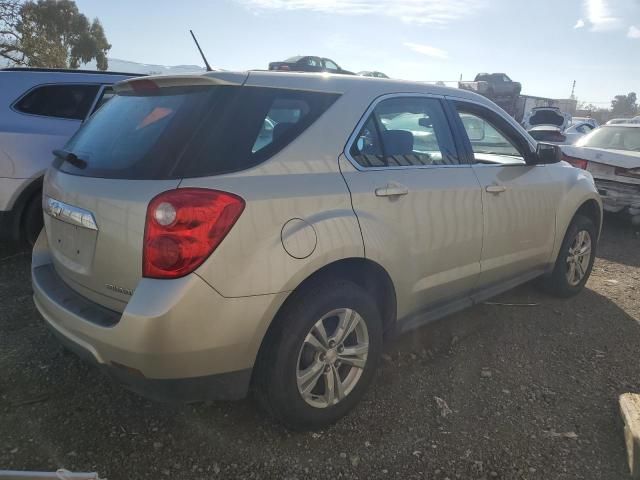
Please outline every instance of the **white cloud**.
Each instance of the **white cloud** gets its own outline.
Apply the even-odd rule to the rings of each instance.
[[[450,0],[446,1],[438,0],[235,0],[251,9],[266,10],[306,10],[330,14],[351,15],[377,15],[391,17],[399,19],[406,23],[441,25],[445,25],[453,21],[476,12],[481,9],[484,3],[482,0]]]
[[[609,0],[584,0],[584,12],[587,20],[591,27],[590,29],[595,32],[600,31],[616,30],[622,27],[622,22],[621,18],[613,13]]]
[[[573,28],[575,29],[579,29],[584,27],[585,25],[585,23],[583,19],[578,19],[576,23]]]
[[[640,39],[640,28],[632,25],[633,26],[630,26],[627,33],[627,37],[629,38],[636,39]]]
[[[439,48],[423,44],[419,44],[411,42],[405,42],[404,45],[405,46],[416,52],[430,57],[442,59],[448,59],[448,54],[446,51]]]

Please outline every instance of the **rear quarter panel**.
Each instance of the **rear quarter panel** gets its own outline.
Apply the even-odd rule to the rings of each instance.
[[[267,294],[294,290],[302,281],[321,268],[337,260],[365,256],[360,229],[351,205],[350,193],[339,171],[338,159],[350,134],[371,100],[371,95],[354,95],[344,94],[315,123],[275,156],[259,166],[237,173],[194,179],[184,179],[179,187],[200,187],[217,189],[234,193],[242,197],[246,203],[245,210],[227,236],[206,262],[196,272],[225,297],[230,297]],[[304,235],[283,231],[284,224],[293,219],[301,219],[312,227]],[[296,258],[288,253],[283,246],[283,236],[294,235],[290,241],[309,254],[303,258]],[[289,79],[285,77],[280,79],[285,85]]]

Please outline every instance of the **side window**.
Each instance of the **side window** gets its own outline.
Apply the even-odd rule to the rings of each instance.
[[[315,57],[305,57],[302,62],[305,65],[316,67],[322,67],[321,63],[319,59]]]
[[[28,114],[60,118],[79,120],[84,120],[88,114],[100,87],[97,85],[47,85],[35,88],[16,103],[14,107],[17,111]]]
[[[517,143],[508,132],[508,126],[500,125],[500,121],[489,111],[485,112],[475,108],[467,108],[463,105],[457,104],[457,110],[468,137],[474,156],[475,163],[492,164],[525,164],[524,152],[518,147]]]
[[[332,70],[339,70],[339,67],[332,61],[328,59],[323,60],[325,64],[325,68]]]
[[[405,167],[429,165],[450,165],[459,163],[449,125],[439,100],[419,97],[401,97],[384,100],[377,105],[358,134],[350,150],[351,157],[363,167]]]
[[[301,98],[275,98],[272,103],[264,120],[261,128],[252,148],[252,153],[256,153],[272,143],[276,142],[308,115],[310,111],[310,107],[306,100]]]

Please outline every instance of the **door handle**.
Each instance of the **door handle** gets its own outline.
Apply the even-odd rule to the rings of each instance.
[[[486,192],[494,194],[498,194],[503,192],[506,191],[506,187],[502,185],[490,185],[485,188]]]
[[[375,195],[379,197],[390,197],[407,195],[410,192],[407,188],[401,185],[393,183],[388,183],[385,187],[377,188],[375,190]]]

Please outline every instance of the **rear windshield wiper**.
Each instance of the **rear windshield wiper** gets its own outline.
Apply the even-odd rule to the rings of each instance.
[[[76,155],[74,153],[63,150],[57,149],[59,150],[53,150],[52,154],[53,153],[55,157],[63,160],[80,169],[86,168],[87,162]]]

